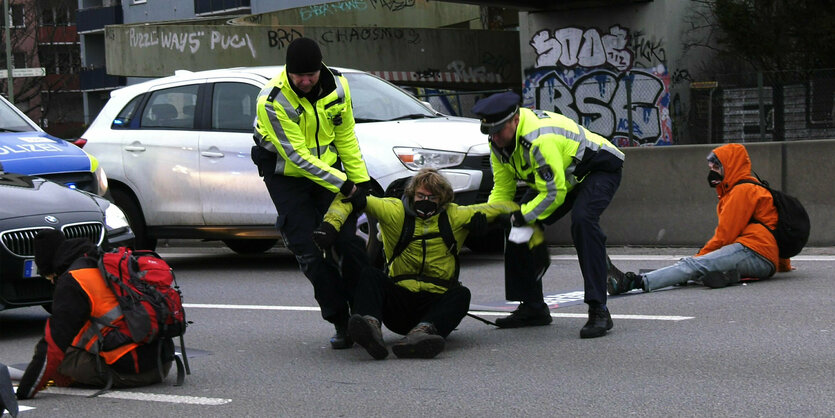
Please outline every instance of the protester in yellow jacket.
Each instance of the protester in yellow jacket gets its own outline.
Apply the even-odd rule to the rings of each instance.
[[[311,282],[324,319],[334,324],[336,331],[330,342],[334,349],[348,348],[354,345],[347,333],[349,305],[355,277],[367,261],[362,241],[355,236],[356,217],[349,218],[334,246],[341,262],[325,259],[311,240],[312,231],[320,222],[335,194],[339,192],[346,196],[366,194],[369,178],[355,134],[350,90],[347,80],[336,71],[325,66],[318,44],[310,38],[298,38],[288,45],[285,70],[266,84],[259,95],[256,106],[257,114],[254,136],[256,144],[252,149],[252,157],[266,185],[278,213],[276,225],[289,249],[296,257],[302,271]]]
[[[529,190],[522,199],[521,209],[510,216],[506,223],[511,228],[505,248],[506,299],[521,301],[519,308],[509,316],[495,321],[500,327],[507,328],[549,324],[552,320],[543,298],[541,279],[550,263],[546,246],[531,246],[523,232],[534,225],[551,224],[571,211],[571,232],[584,280],[584,301],[589,305],[589,318],[580,333],[581,339],[603,336],[613,325],[606,303],[606,281],[607,261],[605,245],[606,237],[599,225],[600,216],[609,204],[620,184],[624,154],[603,137],[557,113],[520,107],[520,97],[511,91],[492,95],[476,103],[472,111],[482,118],[481,129],[490,142],[494,186],[488,202],[513,200],[518,182],[527,183]]]
[[[332,238],[352,211],[362,210],[379,221],[386,260],[386,273],[370,266],[363,271],[355,294],[354,314],[349,321],[350,335],[376,359],[384,359],[389,353],[382,339],[381,322],[394,332],[408,335],[391,348],[398,357],[433,358],[444,348],[444,340],[461,321],[469,309],[470,291],[458,281],[459,266],[458,253],[469,233],[482,233],[487,227],[487,222],[518,209],[518,205],[509,201],[460,206],[452,202],[453,192],[447,180],[434,169],[424,169],[411,179],[402,199],[370,197],[359,199],[335,199],[316,234],[315,240],[323,248],[329,248]],[[540,230],[531,240],[542,243],[543,237]]]
[[[713,236],[695,256],[682,259],[673,265],[644,274],[624,273],[611,265],[608,281],[609,294],[619,294],[638,288],[650,291],[699,279],[706,285],[712,287],[723,287],[740,281],[740,277],[766,278],[778,271],[791,271],[790,259],[779,259],[777,242],[771,231],[776,228],[778,217],[771,193],[765,188],[751,183],[736,184],[742,180],[757,181],[751,174],[751,162],[745,147],[740,144],[727,144],[714,149],[708,156],[708,185],[716,190],[718,196],[717,211],[718,223]]]

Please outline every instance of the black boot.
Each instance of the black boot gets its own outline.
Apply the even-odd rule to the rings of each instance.
[[[607,290],[609,295],[616,295],[628,292],[634,289],[638,289],[643,287],[643,280],[642,276],[631,272],[624,273],[611,263],[611,261],[607,256]]]
[[[349,319],[348,326],[349,333],[357,343],[364,348],[374,359],[381,360],[387,358],[388,352],[383,340],[380,321],[371,315],[362,316],[355,314]]]
[[[416,326],[402,339],[392,346],[392,350],[398,358],[420,358],[431,359],[438,355],[443,349],[445,345],[445,340],[442,336],[438,335],[435,327],[432,323],[426,322],[421,322]]]
[[[353,341],[348,332],[347,319],[334,324],[336,332],[330,339],[330,343],[333,349],[345,349],[353,347]]]
[[[609,330],[613,327],[613,322],[610,314],[607,308],[595,307],[589,307],[589,318],[587,322],[581,330],[580,335],[581,338],[594,338],[603,336]]]
[[[498,327],[503,328],[512,328],[547,325],[551,323],[552,319],[548,306],[544,302],[540,304],[521,303],[511,315],[503,318],[498,318],[495,322]]]
[[[738,271],[732,270],[733,271],[721,272],[710,272],[702,277],[702,284],[711,288],[720,288],[739,283],[741,279]]]

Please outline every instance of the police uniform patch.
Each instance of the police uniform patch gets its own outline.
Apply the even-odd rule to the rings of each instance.
[[[553,180],[554,176],[554,174],[550,166],[551,165],[545,165],[540,167],[536,170],[539,175],[544,181],[548,182]]]

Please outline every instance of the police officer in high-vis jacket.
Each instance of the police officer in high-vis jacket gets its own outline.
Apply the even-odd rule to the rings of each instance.
[[[580,334],[581,338],[602,337],[613,325],[607,305],[607,274],[606,237],[599,225],[599,218],[611,201],[620,184],[624,154],[606,139],[560,114],[520,107],[520,97],[511,91],[492,95],[476,103],[472,111],[481,117],[481,132],[489,136],[494,185],[488,202],[513,200],[518,180],[525,182],[530,188],[522,199],[521,209],[508,217],[506,222],[511,229],[505,252],[506,298],[522,302],[510,316],[496,321],[499,326],[507,328],[549,324],[551,320],[548,307],[544,302],[541,279],[550,263],[545,244],[535,245],[524,241],[525,234],[519,232],[530,226],[550,225],[571,210],[571,233],[584,279],[585,301],[589,306],[589,317]]]
[[[350,348],[353,344],[347,332],[351,294],[360,270],[367,261],[362,241],[355,235],[356,217],[350,218],[333,248],[342,259],[341,264],[325,257],[312,241],[312,232],[319,224],[337,192],[354,197],[366,193],[364,184],[370,180],[355,134],[350,90],[346,79],[339,72],[324,66],[320,49],[314,39],[298,38],[287,47],[285,70],[268,82],[259,94],[252,157],[266,185],[278,213],[276,225],[289,249],[294,253],[302,271],[311,282],[324,319],[335,325],[336,333],[330,341],[333,348]]]

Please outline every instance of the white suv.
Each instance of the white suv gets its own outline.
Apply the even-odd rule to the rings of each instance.
[[[85,150],[96,156],[108,175],[112,199],[126,212],[140,248],[154,248],[157,238],[221,239],[232,249],[241,253],[261,252],[271,247],[280,236],[274,226],[277,213],[250,157],[257,94],[267,81],[282,71],[281,66],[213,70],[200,72],[178,71],[173,75],[112,91],[110,100],[77,143],[85,144]],[[422,167],[438,167],[453,185],[457,202],[465,204],[485,201],[492,186],[488,144],[475,119],[445,116],[397,87],[373,75],[357,70],[337,68],[348,79],[352,94],[357,137],[371,177],[379,194],[400,195],[406,181]],[[372,241],[375,236],[375,223],[361,218],[359,231]]]

